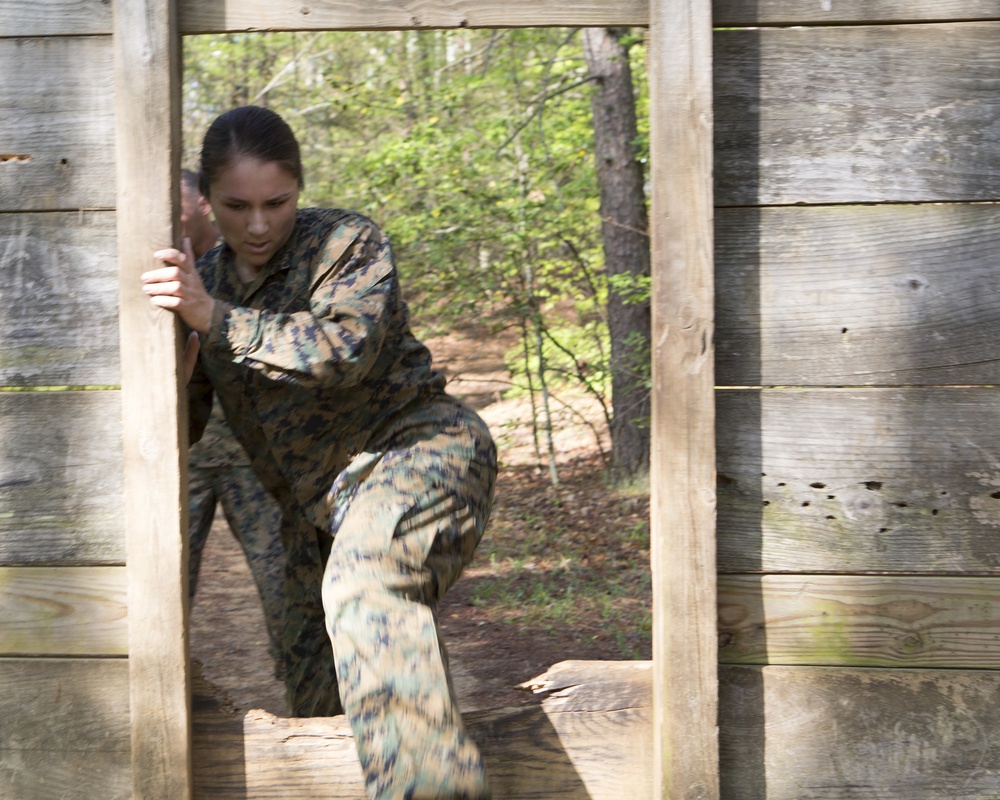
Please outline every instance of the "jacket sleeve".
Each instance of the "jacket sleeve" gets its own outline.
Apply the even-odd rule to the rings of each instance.
[[[213,389],[203,368],[199,355],[193,374],[187,385],[189,436],[189,445],[194,444],[201,439],[207,424],[212,408]]]
[[[396,273],[388,240],[378,227],[371,225],[352,229],[350,235],[330,235],[314,256],[309,291],[308,310],[289,312],[234,306],[218,300],[205,352],[207,358],[223,358],[259,371],[268,379],[343,388],[355,385],[364,378],[376,361],[383,345],[398,291]],[[307,268],[301,265],[293,265],[292,269]]]

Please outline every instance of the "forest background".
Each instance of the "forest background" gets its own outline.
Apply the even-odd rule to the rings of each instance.
[[[275,109],[290,123],[301,143],[306,184],[299,204],[357,209],[379,223],[391,238],[416,333],[440,353],[480,351],[496,353],[503,369],[466,370],[445,364],[455,390],[483,410],[499,443],[502,470],[493,521],[460,602],[524,630],[538,628],[589,642],[585,656],[648,658],[650,646],[648,539],[649,273],[645,170],[648,154],[645,52],[642,36],[624,29],[524,29],[384,32],[271,32],[184,37],[184,166],[196,170],[201,137],[211,120],[230,107],[254,103]]]

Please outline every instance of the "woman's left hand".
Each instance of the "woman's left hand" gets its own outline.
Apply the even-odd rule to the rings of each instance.
[[[154,252],[153,257],[168,265],[142,274],[143,292],[148,295],[153,305],[176,312],[191,329],[203,333],[209,333],[215,301],[206,291],[195,267],[195,258],[192,251],[190,239],[185,238],[182,243],[183,251],[172,248]]]

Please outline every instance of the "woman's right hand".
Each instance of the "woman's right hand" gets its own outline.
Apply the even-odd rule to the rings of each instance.
[[[183,251],[172,248],[156,251],[152,256],[168,265],[142,274],[143,292],[148,295],[153,305],[176,312],[192,330],[205,334],[210,330],[215,301],[206,291],[195,267],[195,259],[189,238],[185,238],[182,243]]]

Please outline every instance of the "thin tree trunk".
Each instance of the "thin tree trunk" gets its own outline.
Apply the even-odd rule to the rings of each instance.
[[[616,28],[588,28],[583,31],[584,53],[596,86],[592,99],[597,169],[600,191],[603,244],[608,277],[625,274],[636,278],[649,276],[650,263],[647,212],[643,185],[643,169],[636,156],[634,143],[638,135],[633,87],[627,46],[621,42],[628,29]],[[608,316],[611,344],[612,399],[613,413],[611,428],[613,468],[617,478],[629,478],[648,472],[650,443],[648,421],[650,410],[648,385],[650,346],[650,309],[648,301],[624,302],[621,294],[613,289],[609,292]]]

